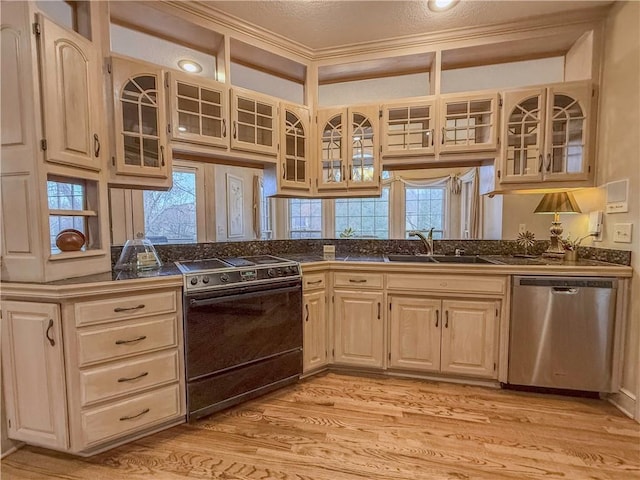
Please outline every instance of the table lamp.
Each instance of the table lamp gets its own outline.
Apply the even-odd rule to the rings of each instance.
[[[543,256],[564,256],[564,249],[560,241],[563,230],[559,218],[559,213],[582,213],[573,196],[570,192],[561,192],[557,193],[546,193],[534,211],[534,213],[549,214],[553,214],[554,218],[550,228],[550,245],[546,252],[543,253]]]

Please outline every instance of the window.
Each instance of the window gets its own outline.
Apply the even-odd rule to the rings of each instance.
[[[144,191],[143,199],[144,205],[144,220],[146,237],[154,243],[193,243],[197,241],[196,213],[196,169],[182,168],[174,168],[173,175],[173,187],[168,191]]]
[[[262,177],[259,182],[260,194],[260,239],[265,240],[269,240],[273,238],[272,207],[271,199],[265,195],[263,180]]]
[[[293,239],[312,238],[322,238],[322,204],[320,199],[289,199],[289,238]]]
[[[335,199],[335,230],[336,236],[344,237],[373,238],[385,239],[389,237],[389,187],[383,187],[381,197],[342,199]]]
[[[56,237],[62,230],[69,229],[74,229],[80,231],[86,236],[87,232],[85,210],[85,186],[83,181],[74,182],[70,180],[59,181],[49,180],[47,183],[50,233],[50,239],[51,251],[58,254],[60,251],[56,245]]]
[[[408,237],[409,232],[414,230],[426,232],[434,227],[433,238],[444,239],[446,191],[445,186],[429,187],[411,187],[407,186],[405,189],[405,237]]]

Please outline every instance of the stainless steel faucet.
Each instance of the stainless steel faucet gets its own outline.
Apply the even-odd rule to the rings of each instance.
[[[434,251],[433,250],[433,234],[434,226],[428,232],[427,237],[422,233],[418,231],[410,231],[409,234],[410,237],[416,236],[416,237],[420,238],[425,246],[427,255],[433,255]]]

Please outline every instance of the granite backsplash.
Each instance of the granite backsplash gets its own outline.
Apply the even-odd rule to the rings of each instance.
[[[220,257],[219,258],[268,254],[274,255],[283,254],[306,254],[323,256],[323,245],[336,245],[336,256],[361,255],[408,254],[425,253],[425,248],[421,241],[404,239],[388,240],[353,239],[302,239],[298,240],[278,240],[231,242],[220,242],[189,244],[159,244],[154,246],[164,264],[176,261]],[[506,256],[525,253],[522,247],[512,240],[434,240],[434,254],[454,254],[456,249],[464,249],[466,255],[502,255]],[[625,251],[581,246],[577,249],[579,257],[627,266],[631,264],[631,251]],[[549,241],[537,241],[526,253],[538,256],[548,248]],[[111,251],[112,266],[118,261],[122,246],[112,246]]]

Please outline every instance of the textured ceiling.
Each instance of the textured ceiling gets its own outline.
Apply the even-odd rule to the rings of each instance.
[[[542,15],[555,14],[598,7],[613,3],[612,1],[584,1],[578,0],[560,1],[538,0],[529,1],[513,0],[490,1],[478,0],[462,0],[449,11],[434,13],[428,9],[426,0],[368,1],[336,0],[276,0],[248,1],[238,0],[234,1],[204,1],[199,3],[234,16],[315,50],[367,42],[379,41],[408,35],[428,33],[451,29],[511,22]]]

